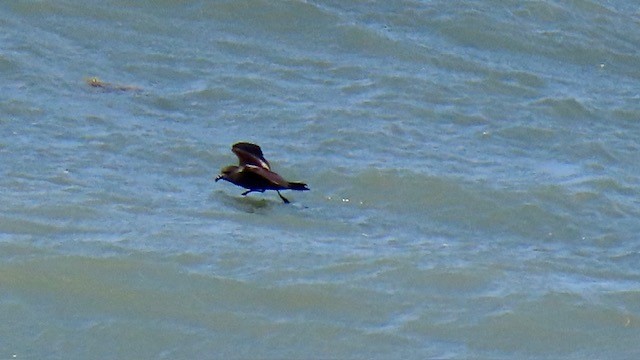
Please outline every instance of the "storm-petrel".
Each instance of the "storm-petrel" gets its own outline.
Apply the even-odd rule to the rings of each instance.
[[[287,189],[301,191],[310,190],[305,183],[299,182],[289,182],[276,173],[271,170],[269,162],[264,157],[260,147],[254,144],[245,142],[240,142],[233,145],[231,150],[235,153],[239,160],[239,166],[231,165],[223,168],[220,175],[215,178],[216,182],[222,179],[247,189],[242,195],[246,195],[251,192],[263,192],[266,190],[275,190],[283,201],[285,203],[289,203],[288,199],[281,195],[279,190],[283,190]]]

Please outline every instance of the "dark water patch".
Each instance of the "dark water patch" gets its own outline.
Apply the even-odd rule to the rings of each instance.
[[[630,333],[624,326],[627,316],[619,311],[608,307],[595,305],[581,300],[572,294],[549,294],[539,299],[533,300],[516,307],[506,313],[489,317],[477,327],[469,330],[473,332],[471,346],[478,349],[511,352],[533,355],[551,354],[576,357],[583,355],[583,349],[589,347],[595,343],[602,353],[613,350],[610,344],[617,337],[621,336],[629,339]]]
[[[0,250],[2,250],[1,255],[2,259],[7,262],[14,261],[24,261],[25,259],[42,257],[50,255],[49,251],[33,245],[29,240],[32,233],[26,234],[20,234],[14,231],[8,232],[3,230],[0,234]]]
[[[618,164],[621,159],[618,157],[617,149],[613,149],[601,141],[594,139],[584,139],[576,138],[573,145],[569,150],[572,155],[580,159],[585,159],[602,164],[606,164],[609,166]]]
[[[355,178],[354,187],[345,189],[342,198],[370,207],[392,209],[414,219],[429,219],[491,234],[498,234],[504,231],[531,238],[542,238],[545,234],[553,233],[564,239],[578,238],[578,225],[571,223],[568,216],[554,202],[542,202],[540,198],[531,194],[489,188],[449,178],[431,177],[415,174],[368,171]]]
[[[536,34],[536,28],[538,23],[520,19],[517,8],[509,4],[502,3],[498,4],[482,3],[484,4],[474,4],[460,11],[441,12],[430,19],[432,26],[444,36],[463,46],[486,50],[503,51],[528,54],[541,46],[530,46],[539,41]],[[490,8],[492,16],[486,16]]]
[[[60,335],[55,337],[64,347],[73,345],[76,339],[91,340],[98,332],[107,335],[106,341],[123,341],[112,332],[117,328],[125,328],[134,337],[152,334],[171,340],[169,345],[156,341],[143,341],[135,352],[182,350],[186,344],[179,345],[175,340],[190,334],[196,337],[196,343],[207,348],[222,344],[216,338],[226,342],[224,348],[229,349],[229,340],[233,344],[243,340],[246,351],[263,351],[273,345],[292,344],[284,354],[304,351],[294,345],[292,333],[306,332],[313,338],[312,347],[335,343],[338,335],[343,341],[345,336],[359,342],[369,342],[366,329],[376,328],[393,314],[393,308],[385,295],[361,290],[350,290],[328,285],[292,285],[273,287],[218,277],[187,274],[170,265],[160,266],[132,259],[101,259],[77,257],[53,257],[3,265],[0,277],[6,288],[2,303],[5,307],[9,295],[17,305],[25,302],[37,312],[65,320],[58,323]],[[402,339],[385,339],[380,346],[383,351]],[[83,343],[70,351],[83,353],[87,348],[100,349]],[[318,354],[333,354],[334,350],[318,347]],[[281,336],[257,336],[264,332]],[[148,321],[154,323],[153,327],[141,326]],[[23,341],[16,341],[13,346],[22,347]],[[209,336],[212,340],[202,342],[203,336]],[[337,351],[349,351],[347,347]]]
[[[640,310],[640,303],[638,300],[640,293],[637,289],[630,288],[628,289],[621,289],[617,291],[611,291],[603,294],[603,298],[613,306],[617,307],[622,311],[627,311],[627,318],[623,321],[624,326],[640,331],[640,317],[637,315]],[[634,258],[638,257],[636,252]]]
[[[538,126],[527,126],[519,123],[518,125],[506,126],[492,133],[498,136],[506,138],[504,139],[514,140],[518,142],[525,143],[552,144],[559,140],[559,135],[556,129],[546,128]]]
[[[16,63],[6,56],[0,56],[0,72],[7,74],[16,70],[17,70],[18,66]]]
[[[70,227],[65,224],[61,224],[57,222],[52,222],[48,220],[27,219],[3,216],[0,219],[0,232],[11,234],[22,235],[45,236],[83,232],[87,231],[76,226]]]
[[[515,97],[520,99],[525,98],[533,98],[539,95],[539,89],[531,87],[509,77],[496,74],[493,74],[488,77],[478,81],[473,81],[468,84],[472,89],[476,89],[485,93],[493,93],[502,96]]]
[[[550,98],[537,101],[532,105],[541,107],[551,113],[564,119],[573,120],[585,120],[594,118],[593,112],[577,99],[573,98],[553,99]]]
[[[560,5],[549,2],[526,1],[519,4],[519,6],[513,10],[513,13],[519,17],[532,20],[536,22],[547,23],[551,24],[570,20],[570,14]]]

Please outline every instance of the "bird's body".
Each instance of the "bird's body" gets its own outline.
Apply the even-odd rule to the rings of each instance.
[[[297,182],[289,182],[276,173],[271,171],[269,162],[265,158],[259,146],[254,144],[242,142],[233,145],[232,150],[239,159],[239,166],[231,165],[222,169],[220,174],[215,180],[225,180],[248,190],[241,195],[246,195],[251,192],[263,192],[267,190],[275,190],[285,204],[290,202],[278,191],[288,189],[293,190],[304,191],[309,189],[305,183]]]

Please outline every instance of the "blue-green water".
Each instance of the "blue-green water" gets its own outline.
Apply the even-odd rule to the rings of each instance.
[[[399,1],[391,2],[299,1],[33,1],[4,1],[0,3],[0,359],[399,358],[570,358],[636,359],[640,354],[640,162],[640,7],[633,1]],[[238,140],[260,143],[274,170],[288,178],[308,182],[311,192],[285,194],[293,203],[285,206],[274,193],[240,195],[242,189],[213,180],[221,167],[237,162],[229,147]],[[111,84],[111,89],[90,87],[92,76]]]

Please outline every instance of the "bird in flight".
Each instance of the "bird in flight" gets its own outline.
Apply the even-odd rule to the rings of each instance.
[[[245,142],[240,142],[233,145],[231,150],[239,158],[239,166],[233,165],[227,166],[222,169],[221,174],[216,177],[214,181],[225,180],[248,190],[241,194],[244,196],[252,192],[263,192],[266,190],[275,190],[284,203],[291,202],[283,196],[279,191],[287,189],[301,191],[310,190],[305,183],[299,182],[289,182],[276,173],[271,170],[269,162],[265,159],[261,149],[258,145]]]

